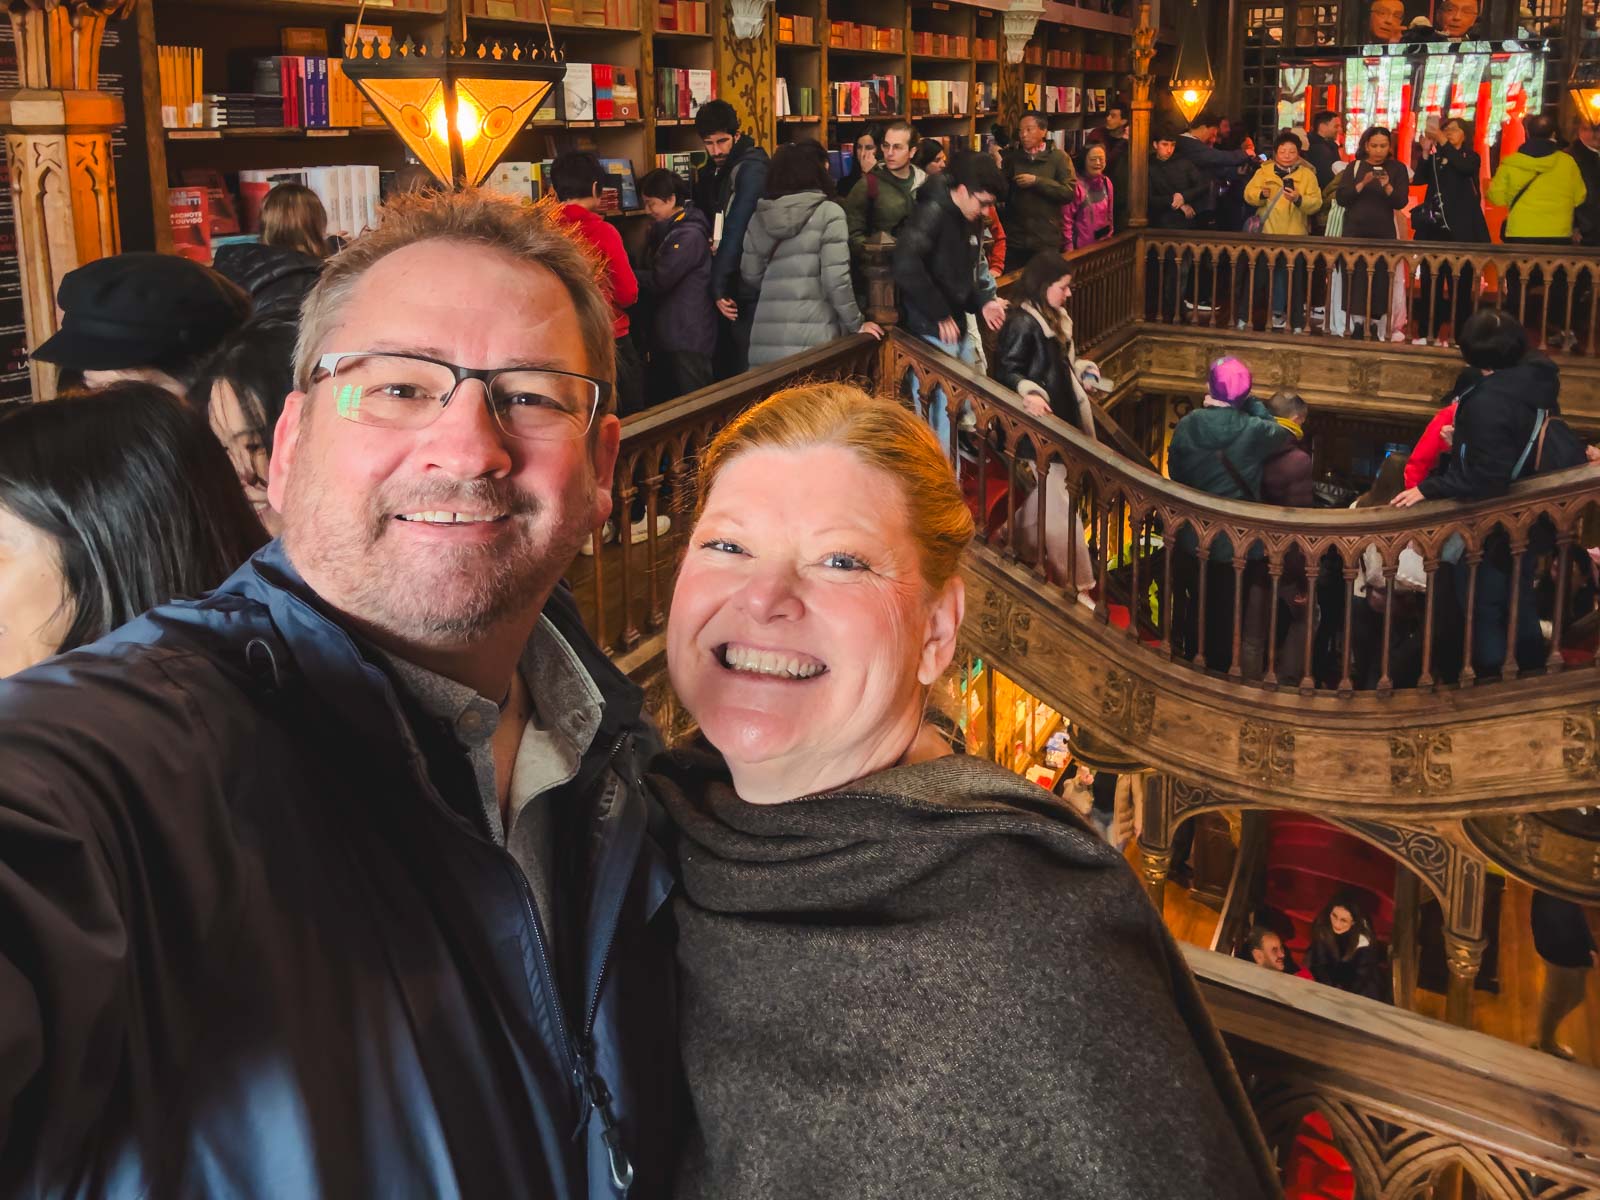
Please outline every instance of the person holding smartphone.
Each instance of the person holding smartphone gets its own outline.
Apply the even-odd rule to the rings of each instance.
[[[1393,137],[1387,127],[1375,126],[1367,129],[1360,139],[1355,162],[1341,174],[1334,200],[1346,210],[1343,235],[1352,239],[1397,240],[1395,213],[1407,206],[1409,179],[1405,166],[1392,157]],[[1349,272],[1344,305],[1350,322],[1350,337],[1380,339],[1382,323],[1389,310],[1390,270],[1387,260],[1379,259],[1375,262],[1358,261]]]
[[[1301,156],[1300,136],[1287,129],[1277,136],[1272,159],[1263,162],[1244,188],[1243,199],[1262,218],[1262,235],[1304,237],[1309,235],[1308,219],[1322,207],[1322,192],[1317,185],[1315,169]],[[1271,306],[1273,330],[1284,330],[1292,311],[1296,332],[1302,332],[1305,325],[1306,268],[1303,258],[1294,268],[1292,305],[1289,298],[1290,266],[1284,262],[1276,263],[1271,270],[1272,285]],[[1256,262],[1254,293],[1257,301],[1267,282],[1263,261]],[[1240,327],[1249,325],[1250,310],[1241,306]]]

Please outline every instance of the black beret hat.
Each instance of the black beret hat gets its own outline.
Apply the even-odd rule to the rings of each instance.
[[[34,351],[33,358],[76,370],[107,370],[175,365],[205,356],[250,316],[248,294],[211,269],[179,256],[150,253],[128,253],[95,260],[68,273],[62,280],[57,300],[63,314],[61,328]]]

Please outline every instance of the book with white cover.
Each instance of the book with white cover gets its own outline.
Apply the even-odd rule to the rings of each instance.
[[[590,121],[595,119],[593,72],[592,63],[568,63],[563,83],[564,117],[568,122],[579,121]]]

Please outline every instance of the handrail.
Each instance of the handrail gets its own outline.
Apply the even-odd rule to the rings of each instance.
[[[1454,1166],[1465,1170],[1480,1186],[1477,1194],[1500,1197],[1546,1194],[1518,1185],[1521,1171],[1553,1182],[1549,1195],[1576,1195],[1600,1185],[1600,1093],[1590,1069],[1487,1036],[1190,945],[1181,946],[1246,1084],[1268,1142],[1285,1164],[1306,1114],[1317,1112],[1329,1123],[1335,1143],[1356,1176],[1356,1195],[1376,1200],[1432,1194],[1426,1184]]]
[[[1600,277],[1600,250],[1575,246],[1512,245],[1399,240],[1251,235],[1204,231],[1144,229],[1138,235],[1143,296],[1134,299],[1147,323],[1256,330],[1390,341],[1458,335],[1460,325],[1480,303],[1492,303],[1516,314],[1543,350],[1563,354],[1600,355],[1600,307],[1593,302]]]
[[[1582,467],[1517,483],[1504,497],[1467,504],[1432,502],[1409,509],[1293,510],[1218,498],[1182,485],[1115,455],[1060,420],[1030,416],[1009,391],[914,339],[895,333],[884,348],[886,370],[895,382],[917,376],[920,396],[939,395],[947,408],[951,456],[985,513],[1004,496],[1005,511],[979,537],[1007,561],[1027,566],[1038,585],[1058,591],[1066,611],[1081,614],[1080,593],[1119,598],[1133,611],[1124,634],[1133,645],[1163,658],[1252,678],[1274,688],[1283,674],[1306,695],[1316,689],[1313,637],[1322,633],[1338,646],[1337,661],[1321,682],[1346,696],[1365,683],[1380,692],[1454,682],[1465,686],[1490,673],[1510,680],[1533,668],[1561,672],[1566,605],[1582,524],[1591,506],[1600,503],[1600,472]],[[1555,559],[1556,595],[1550,641],[1533,664],[1527,637],[1520,662],[1515,637],[1496,638],[1481,614],[1478,588],[1509,590],[1508,628],[1518,629],[1518,605],[1531,603],[1531,589],[1505,586],[1545,556]],[[1394,597],[1403,554],[1419,556],[1426,578],[1423,590],[1358,621],[1353,586],[1363,574]],[[1422,646],[1395,656],[1395,613],[1401,607],[1416,608]],[[1448,620],[1455,553],[1459,547],[1466,615],[1459,632]],[[1323,608],[1320,620],[1279,610],[1301,595],[1300,614]],[[1030,474],[1052,481],[1019,502]],[[1376,644],[1370,655],[1356,653],[1355,640],[1369,633]],[[960,433],[962,413],[986,437]],[[1108,624],[1110,604],[1096,604],[1095,619]]]
[[[625,419],[613,487],[613,527],[623,531],[614,548],[600,547],[598,553],[575,564],[572,577],[588,627],[602,647],[614,652],[631,651],[647,636],[664,628],[666,607],[681,545],[683,519],[695,508],[694,464],[700,449],[732,417],[773,392],[805,380],[854,378],[871,388],[878,343],[869,335],[851,335],[740,375]],[[643,540],[635,545],[625,530],[643,515]],[[673,524],[671,530],[657,530],[663,516]]]

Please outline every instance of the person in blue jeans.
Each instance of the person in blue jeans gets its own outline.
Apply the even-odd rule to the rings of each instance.
[[[977,363],[978,338],[966,321],[968,313],[978,315],[995,331],[1005,319],[1006,303],[997,297],[995,282],[981,249],[982,212],[1005,188],[1001,170],[988,155],[968,151],[955,154],[944,172],[929,178],[918,192],[918,204],[902,228],[891,264],[906,330],[969,365]],[[914,407],[928,418],[949,453],[952,444],[944,390],[935,388],[925,411],[915,378],[911,390]]]
[[[1515,317],[1499,309],[1482,309],[1466,321],[1457,340],[1464,361],[1479,371],[1483,379],[1459,399],[1453,432],[1453,449],[1426,479],[1397,495],[1391,504],[1404,508],[1426,499],[1475,500],[1500,496],[1517,480],[1535,472],[1534,444],[1542,422],[1559,415],[1559,370],[1549,358],[1529,353],[1525,329]],[[1499,674],[1507,657],[1514,557],[1507,535],[1497,532],[1485,540],[1472,608],[1472,664],[1478,675]],[[1521,669],[1541,667],[1545,651],[1533,581],[1538,545],[1530,544],[1522,553],[1516,586],[1518,590],[1515,649]],[[1465,603],[1471,568],[1459,543],[1444,546],[1444,558],[1454,564],[1458,594]]]

